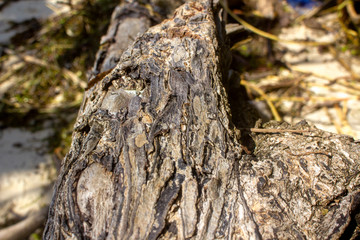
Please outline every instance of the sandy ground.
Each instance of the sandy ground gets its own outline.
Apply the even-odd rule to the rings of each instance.
[[[52,183],[56,176],[56,170],[52,163],[51,156],[47,154],[46,144],[47,138],[51,136],[52,130],[46,129],[35,132],[31,132],[25,129],[11,128],[7,128],[0,131],[0,198],[0,226],[10,219],[16,219],[27,214],[31,211],[39,209],[49,203],[52,187]]]
[[[37,20],[45,19],[55,13],[68,10],[68,7],[64,5],[58,4],[56,0],[22,0],[18,1],[14,1],[5,5],[1,10],[0,19],[0,44],[7,44],[10,42],[10,38],[16,34],[26,29],[20,24],[33,19],[39,19]],[[0,5],[4,4],[4,2],[0,1]],[[13,27],[16,23],[17,27]]]
[[[39,209],[49,203],[52,190],[52,186],[53,182],[56,177],[56,169],[53,164],[51,157],[48,153],[47,144],[47,138],[51,136],[54,131],[50,128],[46,128],[40,131],[33,132],[27,129],[19,128],[8,128],[0,130],[0,227],[8,222],[14,220],[18,220],[25,216],[31,212]],[[57,5],[55,1],[31,0],[12,1],[3,7],[0,14],[0,44],[5,44],[9,43],[11,37],[25,29],[20,24],[34,18],[41,20],[47,18],[56,11],[62,11],[67,9],[62,5]],[[19,27],[13,28],[14,23],[19,24]],[[0,5],[5,3],[0,1]]]

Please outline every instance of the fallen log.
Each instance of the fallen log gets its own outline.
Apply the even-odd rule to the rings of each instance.
[[[217,1],[189,1],[176,10],[173,17],[147,30],[124,52],[115,68],[95,81],[88,88],[75,125],[71,148],[64,160],[55,188],[43,239],[231,239],[334,239],[357,236],[356,223],[360,205],[359,176],[360,144],[347,137],[324,132],[302,122],[294,126],[284,123],[271,122],[261,126],[271,131],[257,131],[250,134],[254,148],[243,151],[250,143],[240,142],[241,132],[231,120],[231,110],[224,85],[227,81],[229,62],[230,58],[220,13],[221,9]]]

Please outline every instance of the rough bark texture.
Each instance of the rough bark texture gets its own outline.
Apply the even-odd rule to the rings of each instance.
[[[359,155],[360,145],[347,137],[334,135],[311,128],[305,122],[292,127],[285,124],[269,123],[266,128],[311,130],[305,133],[258,134],[251,136],[256,147],[252,155],[241,155],[240,134],[230,119],[230,109],[223,84],[226,80],[229,57],[226,45],[224,29],[220,19],[219,6],[204,0],[186,3],[176,11],[173,17],[152,28],[136,39],[130,48],[123,53],[118,65],[106,76],[92,85],[86,93],[75,127],[71,149],[64,160],[55,190],[43,239],[215,239],[336,239],[345,234],[353,234],[355,217],[358,212],[360,199]]]

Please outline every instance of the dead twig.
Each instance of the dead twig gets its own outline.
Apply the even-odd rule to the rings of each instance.
[[[45,68],[51,68],[61,72],[64,77],[71,80],[77,85],[84,89],[85,87],[86,89],[87,84],[83,81],[73,72],[65,68],[63,68],[53,64],[49,64],[49,63],[43,60],[30,55],[24,54],[18,54],[14,51],[9,49],[7,49],[7,53],[10,54],[14,55],[20,58],[23,62],[28,63],[34,64]]]
[[[360,76],[353,71],[351,67],[345,60],[340,57],[337,51],[336,51],[334,47],[330,46],[328,46],[328,48],[330,52],[339,63],[342,67],[346,69],[354,79],[360,79]]]
[[[5,240],[20,240],[25,239],[31,234],[38,228],[42,226],[45,222],[47,216],[48,210],[48,206],[47,206],[32,214],[22,221],[16,224],[10,226],[6,228],[0,230],[0,239]]]
[[[285,132],[294,133],[301,133],[310,132],[313,130],[300,130],[282,129],[269,129],[251,128],[239,128],[242,130],[247,130],[254,133],[287,133]]]
[[[278,112],[272,102],[269,98],[265,93],[265,92],[255,85],[248,82],[244,80],[241,80],[240,84],[245,86],[246,87],[250,88],[255,91],[259,94],[260,94],[260,96],[264,98],[268,105],[273,115],[275,120],[277,121],[281,121],[282,120]]]

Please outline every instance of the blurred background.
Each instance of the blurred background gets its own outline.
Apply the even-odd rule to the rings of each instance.
[[[119,1],[103,0],[58,1],[54,0],[5,0],[0,2],[0,228],[4,230],[33,216],[35,217],[31,224],[36,223],[29,239],[41,239],[42,230],[44,222],[44,214],[51,198],[53,184],[57,176],[62,161],[71,143],[72,128],[87,85],[87,79],[86,75],[94,62],[96,52],[99,48],[100,37],[106,33],[112,11]]]
[[[121,3],[126,5],[126,1],[97,0],[0,0],[0,240],[1,233],[34,217],[39,220],[33,227],[27,239],[41,239],[44,219],[51,197],[53,184],[60,168],[62,160],[70,147],[72,130],[93,66],[101,37],[106,33],[113,9]],[[319,128],[336,133],[350,135],[357,141],[360,137],[360,50],[359,45],[360,1],[352,0],[303,1],[261,0],[223,0],[225,7],[224,16],[232,57],[227,87],[231,106],[240,106],[244,100],[256,110],[263,121],[275,120],[296,123],[304,119]],[[234,123],[251,122],[241,107],[232,111]],[[154,11],[152,7],[165,2],[160,0],[137,1]],[[238,127],[254,127],[246,124]]]

